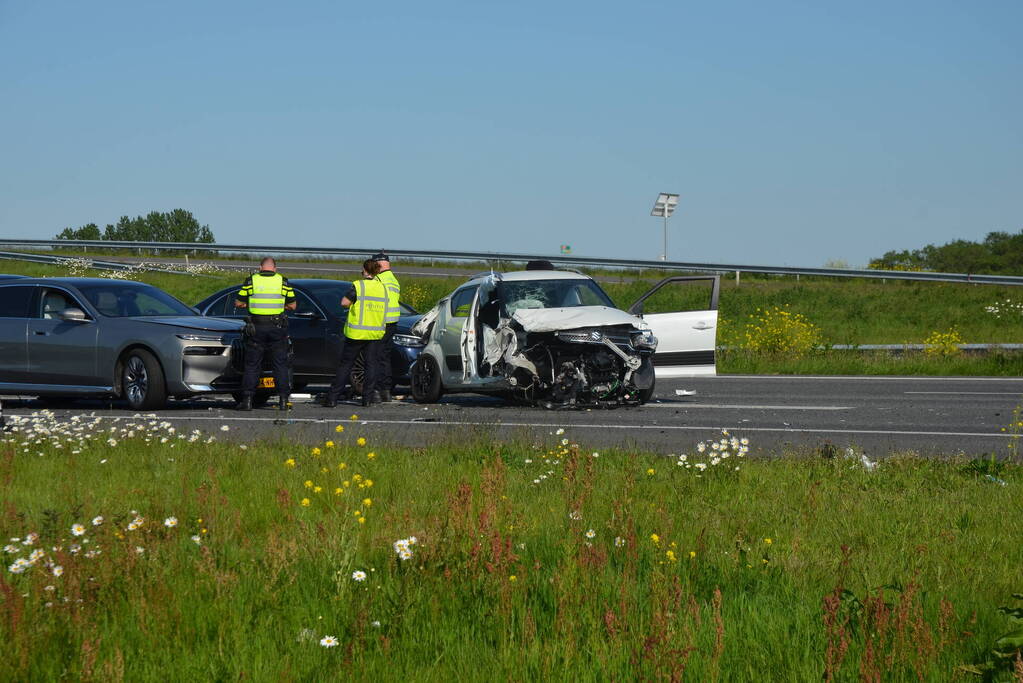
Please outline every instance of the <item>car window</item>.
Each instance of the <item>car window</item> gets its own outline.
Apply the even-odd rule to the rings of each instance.
[[[297,307],[293,310],[286,310],[287,317],[294,317],[301,313],[313,312],[321,316],[323,315],[319,308],[315,305],[307,295],[301,292],[295,291]]]
[[[23,318],[28,317],[29,307],[30,300],[35,288],[30,286],[9,286],[0,288],[0,317],[9,318]]]
[[[61,312],[68,308],[78,308],[85,311],[85,309],[75,298],[65,291],[54,289],[44,289],[40,298],[39,305],[39,312],[38,317],[45,319],[60,319]]]
[[[237,309],[234,304],[237,297],[238,287],[221,296],[214,300],[208,307],[204,314],[208,316],[239,316],[245,314],[245,309]]]
[[[143,315],[152,316],[167,316],[196,315],[193,310],[169,294],[155,287],[142,283],[116,282],[82,284],[78,286],[90,303],[105,316],[116,317],[127,317]]]
[[[498,295],[504,306],[507,316],[513,315],[516,310],[523,309],[550,308],[587,306],[603,306],[614,307],[613,303],[603,290],[591,279],[556,279],[552,280],[505,281],[498,283]]]
[[[450,302],[450,313],[452,317],[468,317],[471,305],[477,289],[477,286],[470,286],[456,291],[452,296]]]

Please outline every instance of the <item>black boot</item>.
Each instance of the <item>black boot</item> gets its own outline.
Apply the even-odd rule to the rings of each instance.
[[[282,394],[279,398],[279,410],[284,411],[291,410],[290,396],[286,394]]]
[[[392,401],[392,396],[390,390],[383,390],[379,392],[380,399],[384,403],[388,403]]]
[[[236,404],[235,409],[241,411],[253,411],[253,394],[250,392],[243,392],[241,400]]]
[[[338,401],[337,397],[329,393],[328,393],[323,396],[321,403],[322,407],[327,408],[336,408]]]
[[[382,403],[380,395],[377,391],[371,391],[368,395],[364,395],[363,398],[362,405],[365,407]]]

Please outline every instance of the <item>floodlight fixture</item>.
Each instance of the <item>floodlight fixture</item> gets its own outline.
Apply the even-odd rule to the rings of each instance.
[[[678,204],[680,194],[668,193],[662,193],[658,195],[650,215],[657,217],[663,217],[663,252],[661,256],[662,262],[667,260],[667,219],[672,216]]]

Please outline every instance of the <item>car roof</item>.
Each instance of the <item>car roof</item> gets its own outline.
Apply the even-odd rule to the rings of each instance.
[[[63,284],[73,286],[77,286],[98,283],[129,284],[148,286],[153,286],[145,283],[130,280],[109,278],[89,277],[27,277],[23,278],[12,279],[11,282],[18,284]]]
[[[578,280],[580,279],[591,280],[590,276],[580,273],[572,271],[554,270],[531,270],[527,271],[514,271],[494,274],[500,276],[500,280],[507,282],[542,280]],[[485,279],[489,274],[474,278],[474,281]]]

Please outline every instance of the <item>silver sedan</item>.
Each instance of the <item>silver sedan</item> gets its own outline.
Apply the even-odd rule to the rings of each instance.
[[[98,278],[19,278],[0,281],[0,393],[52,397],[113,396],[125,399],[132,409],[149,410],[163,407],[168,397],[182,398],[206,393],[229,393],[239,390],[241,373],[238,367],[242,322],[197,316],[196,311],[158,288],[139,282]]]

